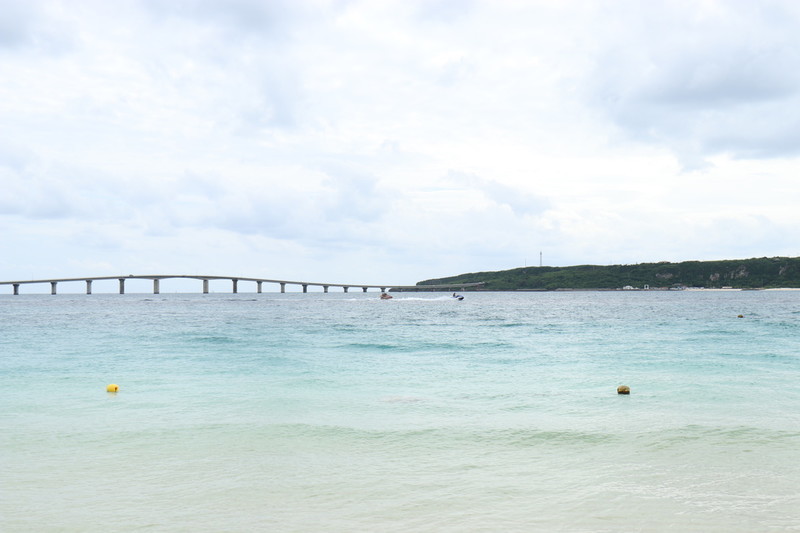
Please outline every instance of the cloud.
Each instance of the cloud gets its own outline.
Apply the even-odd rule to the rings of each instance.
[[[452,180],[454,184],[460,184],[480,192],[487,199],[499,206],[505,206],[511,209],[516,216],[524,216],[529,215],[536,216],[541,214],[550,207],[549,201],[520,188],[512,187],[493,180],[486,179],[473,175],[452,171],[448,175],[449,180]]]
[[[313,10],[308,9],[309,4],[282,0],[272,0],[266,3],[258,0],[229,0],[222,2],[211,0],[177,0],[169,2],[146,0],[143,4],[150,10],[154,20],[166,16],[172,18],[175,23],[182,24],[188,21],[193,21],[215,31],[223,31],[225,37],[237,39],[252,37],[269,40],[281,40],[290,36],[297,23],[302,22],[301,15],[307,17],[313,15]]]
[[[442,24],[451,24],[466,16],[474,8],[474,2],[471,0],[432,0],[419,3],[415,6],[417,11],[416,16],[421,20],[426,21],[430,21]]]
[[[20,1],[16,2],[9,1],[3,4],[3,17],[0,17],[0,49],[5,48],[13,48],[32,42],[32,30],[31,26],[33,18],[32,9],[29,3]]]
[[[675,151],[688,167],[699,165],[710,156],[723,153],[742,158],[798,155],[800,76],[795,66],[800,58],[800,35],[797,31],[800,12],[789,3],[707,2],[690,11],[686,3],[649,4],[626,15],[620,8],[601,14],[597,24],[608,24],[620,33],[601,44],[587,90],[588,98],[610,116],[620,128],[638,142],[658,142]]]
[[[0,122],[5,126],[0,144],[0,225],[6,240],[0,246],[3,268],[30,277],[32,272],[94,265],[107,270],[250,270],[268,277],[319,276],[319,268],[343,281],[399,279],[406,282],[453,273],[519,266],[543,252],[547,264],[569,264],[770,255],[796,248],[798,109],[798,13],[792,2],[514,2],[228,1],[200,0],[105,2],[87,0],[68,3],[10,2],[0,26]]]

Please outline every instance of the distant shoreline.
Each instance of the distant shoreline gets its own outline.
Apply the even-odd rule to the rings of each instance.
[[[508,270],[467,273],[449,277],[424,280],[417,284],[421,290],[430,285],[481,283],[480,288],[471,290],[511,291],[644,290],[749,290],[800,289],[800,257],[763,257],[737,260],[668,262],[613,265],[581,265],[562,267],[522,267]]]
[[[577,292],[745,292],[768,291],[800,291],[800,288],[715,288],[691,287],[680,289],[679,288],[635,288],[631,289],[613,288],[580,288],[576,289],[572,288],[544,289],[510,289],[504,290],[498,289],[494,290],[490,289],[478,289],[469,292]],[[435,292],[433,291],[424,289],[417,292]],[[416,292],[405,290],[402,292]]]

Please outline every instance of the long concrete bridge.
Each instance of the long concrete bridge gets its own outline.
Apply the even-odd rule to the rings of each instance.
[[[428,291],[446,291],[480,286],[484,283],[468,283],[418,286],[414,285],[391,285],[347,284],[278,280],[259,278],[222,276],[186,275],[130,275],[126,276],[107,276],[36,280],[0,281],[0,285],[12,285],[14,295],[19,295],[19,289],[21,285],[32,284],[51,284],[51,294],[57,294],[57,283],[76,282],[86,282],[86,294],[92,294],[92,285],[93,281],[110,280],[119,280],[119,294],[124,294],[126,280],[153,280],[153,294],[160,294],[160,281],[166,279],[194,279],[202,282],[203,294],[209,293],[209,280],[230,280],[232,284],[232,293],[238,293],[238,285],[240,281],[255,282],[257,293],[262,293],[262,287],[263,283],[280,285],[280,292],[285,293],[286,285],[298,285],[302,287],[302,292],[306,294],[309,286],[322,287],[326,294],[330,287],[341,287],[346,294],[350,288],[360,288],[364,293],[369,289],[379,289],[382,293],[389,289]]]

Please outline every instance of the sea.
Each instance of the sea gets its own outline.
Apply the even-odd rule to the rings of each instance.
[[[393,300],[381,301],[377,293],[49,294],[0,295],[0,532],[182,531],[203,532],[514,532],[560,531],[567,532],[749,532],[800,531],[800,291],[467,292],[462,302],[441,293],[395,293]],[[621,384],[630,387],[629,396],[616,393]]]

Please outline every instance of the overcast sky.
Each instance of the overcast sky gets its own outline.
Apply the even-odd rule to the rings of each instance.
[[[127,274],[216,274],[346,283],[407,283],[460,273],[538,265],[541,251],[544,265],[609,264],[800,255],[800,1],[470,1],[62,0],[0,0],[0,280]]]

